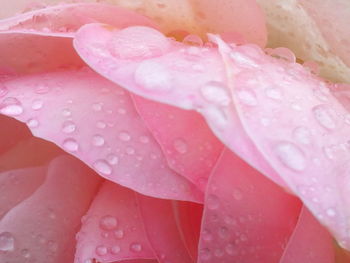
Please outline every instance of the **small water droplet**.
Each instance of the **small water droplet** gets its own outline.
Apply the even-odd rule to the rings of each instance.
[[[119,160],[119,159],[116,155],[112,154],[110,154],[106,157],[106,161],[107,160],[109,164],[114,165],[118,164]]]
[[[333,208],[329,208],[326,210],[326,214],[330,217],[335,217],[336,216],[336,212]]]
[[[139,139],[141,143],[145,143],[145,144],[149,142],[149,137],[144,135],[142,136],[140,136]]]
[[[68,117],[71,116],[72,113],[71,112],[69,109],[64,109],[62,110],[62,114],[64,117]]]
[[[6,252],[9,251],[13,251],[15,248],[15,240],[13,236],[10,232],[4,232],[0,233],[0,251]]]
[[[235,245],[231,243],[230,243],[225,246],[225,250],[227,254],[233,256],[238,254],[238,252]]]
[[[203,40],[197,35],[189,34],[191,35],[188,35],[184,38],[182,42],[187,45],[194,46],[203,46]]]
[[[119,139],[123,141],[130,141],[131,137],[129,133],[125,131],[121,132],[119,134]]]
[[[103,217],[102,217],[100,221],[100,227],[105,230],[112,230],[116,228],[118,223],[117,219],[115,217],[108,215]]]
[[[304,170],[306,166],[306,161],[305,157],[303,153],[299,148],[299,147],[291,143],[287,142],[281,142],[277,144],[275,148],[275,152],[277,156],[284,165],[291,169],[295,171],[299,171],[299,172]]]
[[[40,84],[36,86],[35,89],[35,93],[40,94],[45,94],[49,92],[50,91],[50,87],[48,85],[44,84]]]
[[[28,249],[22,249],[21,251],[21,255],[25,258],[27,259],[31,257],[31,255]]]
[[[208,209],[213,210],[218,209],[220,205],[220,201],[218,197],[212,194],[210,194],[207,199],[207,203]]]
[[[252,91],[246,90],[241,90],[237,92],[238,99],[244,104],[250,106],[256,106],[258,103],[256,96]]]
[[[319,106],[315,106],[312,111],[313,111],[314,116],[318,123],[325,128],[331,130],[336,128],[336,123],[334,118],[334,114],[330,108],[328,106],[324,105],[317,105]]]
[[[234,199],[238,200],[242,200],[243,196],[243,194],[241,190],[239,189],[233,189],[232,195],[234,198]]]
[[[139,243],[131,243],[130,246],[130,250],[133,252],[141,252],[142,250],[142,245]]]
[[[97,246],[96,249],[96,254],[100,256],[103,256],[107,254],[108,252],[108,251],[107,247],[103,246]]]
[[[103,137],[102,136],[97,134],[98,135],[94,135],[92,139],[92,144],[95,146],[99,147],[104,145],[105,143],[105,141]]]
[[[96,123],[96,127],[100,129],[103,129],[107,126],[105,122],[101,121],[99,121]]]
[[[48,243],[48,249],[52,252],[56,252],[58,249],[58,245],[55,241],[49,240]]]
[[[6,86],[0,83],[0,97],[1,97],[5,96],[8,92],[8,90]]]
[[[112,173],[112,168],[106,161],[102,160],[97,160],[93,165],[93,166],[96,170],[98,172],[104,175],[111,175]]]
[[[229,105],[230,101],[231,101],[229,96],[228,95],[227,89],[225,85],[223,83],[219,82],[218,82],[213,81],[209,82],[200,89],[201,94],[205,100],[211,103],[213,103],[220,106],[225,106]]]
[[[204,261],[207,261],[211,259],[211,253],[209,249],[207,248],[202,248],[204,249],[200,249],[199,254],[200,259]]]
[[[219,237],[223,239],[227,239],[229,236],[229,231],[227,227],[220,227],[218,233]]]
[[[111,253],[115,255],[119,253],[121,250],[120,246],[116,245],[115,245],[111,247]]]
[[[296,142],[307,145],[311,143],[311,134],[308,128],[300,126],[300,127],[295,128],[293,132],[293,138],[294,138]]]
[[[265,91],[265,95],[269,98],[276,100],[280,100],[282,98],[282,94],[280,90],[277,88],[267,88]]]
[[[103,104],[101,103],[95,103],[92,105],[92,109],[97,112],[101,111],[103,106]]]
[[[133,155],[135,153],[135,149],[132,147],[127,147],[125,151],[128,155]]]
[[[39,110],[43,107],[43,103],[44,104],[42,100],[36,99],[38,100],[34,100],[32,103],[32,109],[35,110]]]
[[[122,239],[124,236],[124,231],[120,229],[115,231],[114,232],[114,237],[117,239]]]
[[[5,99],[4,99],[2,103],[0,105],[0,112],[3,114],[11,116],[17,116],[22,114],[24,110],[20,102],[15,98],[10,97]]]
[[[212,240],[213,238],[213,237],[210,231],[206,229],[204,229],[201,234],[202,239],[205,241],[207,241],[207,242]]]
[[[64,149],[65,149],[70,152],[74,152],[78,151],[79,147],[79,145],[76,140],[72,138],[67,138],[69,139],[64,140],[63,145]]]
[[[135,76],[134,76],[136,84],[137,84],[142,88],[149,91],[170,91],[173,87],[173,82],[171,74],[169,70],[163,65],[159,63],[154,61],[149,61],[147,60],[139,64],[135,72]]]
[[[76,126],[74,122],[72,121],[65,121],[62,126],[62,130],[63,132],[68,134],[72,133],[76,130]]]
[[[37,119],[31,118],[33,119],[30,119],[26,122],[29,128],[35,128],[39,126],[39,123]]]
[[[186,142],[182,139],[175,139],[173,143],[173,146],[176,151],[181,154],[185,154],[188,150],[188,146]]]

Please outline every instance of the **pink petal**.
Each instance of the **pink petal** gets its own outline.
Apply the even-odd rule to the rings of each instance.
[[[186,177],[190,181],[200,187],[202,191],[205,191],[207,182],[211,171],[223,149],[223,146],[213,134],[201,116],[197,113],[193,111],[187,111],[167,105],[151,101],[138,96],[133,96],[136,107],[140,115],[146,123],[157,140],[160,144],[167,159],[169,166],[179,173]]]
[[[158,197],[183,200],[201,201],[202,194],[195,186],[169,168],[164,157],[161,149],[150,133],[135,109],[128,93],[116,85],[102,78],[88,69],[78,71],[60,72],[34,75],[9,79],[3,83],[9,91],[0,104],[0,112],[27,123],[34,135],[53,142],[77,157],[96,170],[101,176],[145,194]]]
[[[350,185],[348,173],[349,169],[348,138],[350,127],[347,120],[348,112],[330,92],[329,85],[306,70],[299,64],[279,60],[265,55],[256,48],[243,46],[230,48],[221,42],[220,47],[227,68],[231,90],[239,116],[247,133],[270,164],[283,178],[294,192],[299,195],[306,205],[319,220],[329,228],[343,247],[350,248],[350,236],[346,228],[350,211],[349,206],[350,201],[348,194]]]
[[[30,168],[17,170],[13,170],[5,172],[0,173],[0,189],[1,193],[0,200],[0,219],[9,211],[18,204],[33,194],[42,183],[44,182],[46,173],[46,168],[42,167],[35,168]]]
[[[193,263],[194,261],[191,257],[179,231],[173,210],[173,206],[172,201],[157,199],[140,195],[137,196],[140,204],[140,208],[144,224],[148,239],[160,263],[172,262]]]
[[[199,262],[241,262],[252,262],[252,258],[257,262],[278,262],[283,252],[283,247],[291,234],[297,221],[301,205],[298,199],[288,194],[227,149],[223,154],[209,181],[205,204],[199,250]]]
[[[335,263],[335,258],[332,238],[328,231],[321,225],[307,209],[308,208],[303,207],[298,222],[281,259],[279,262],[282,263],[309,262],[307,263]]]
[[[7,213],[0,223],[0,237],[1,235],[0,258],[0,262],[23,262],[27,261],[36,262],[72,262],[74,253],[75,241],[74,237],[80,222],[80,218],[85,212],[88,207],[100,181],[91,171],[72,157],[62,156],[50,163],[47,173],[47,178],[43,185],[31,196]]]
[[[241,156],[267,175],[273,180],[281,185],[285,185],[283,181],[271,168],[262,157],[245,133],[237,116],[227,89],[225,86],[226,76],[222,60],[216,48],[199,47],[192,47],[169,40],[153,29],[144,27],[134,27],[119,31],[111,29],[97,23],[85,26],[79,30],[74,41],[74,45],[81,57],[93,68],[102,75],[137,94],[148,98],[176,106],[185,109],[194,109],[203,114],[216,135]],[[93,47],[99,45],[104,52],[95,52]],[[125,40],[134,39],[133,43]]]
[[[79,29],[82,25],[95,22],[99,22],[109,24],[119,28],[124,28],[133,25],[143,25],[152,27],[156,27],[155,23],[148,18],[131,11],[111,5],[92,3],[78,3],[76,4],[62,4],[28,12],[6,19],[0,21],[0,30],[8,30],[15,31],[17,30],[34,32],[52,36],[74,36],[74,32]]]
[[[128,259],[142,259],[147,258],[152,259],[155,257],[144,232],[142,220],[139,213],[136,197],[134,192],[110,182],[105,182],[94,200],[87,214],[83,219],[83,225],[78,235],[78,243],[75,261],[77,263],[84,263],[89,260],[96,259],[101,262],[110,262]]]

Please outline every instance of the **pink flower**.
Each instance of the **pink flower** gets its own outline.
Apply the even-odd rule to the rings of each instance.
[[[95,3],[64,4],[31,11],[0,21],[0,108],[2,128],[0,132],[0,262],[71,262],[82,263],[105,262],[213,263],[220,262],[326,262],[347,261],[345,249],[350,249],[349,217],[349,149],[348,136],[350,128],[348,86],[327,81],[349,81],[348,69],[350,58],[346,43],[349,32],[345,26],[350,6],[340,1],[285,1],[285,5],[259,0],[266,14],[270,48],[265,48],[267,37],[264,15],[254,0],[192,1],[120,1],[118,6]],[[271,49],[280,42],[295,51],[298,59],[315,61],[320,64],[320,77],[314,62],[296,63],[295,55],[287,48]],[[338,33],[334,34],[330,18],[337,27]],[[294,16],[303,27],[294,27]]]

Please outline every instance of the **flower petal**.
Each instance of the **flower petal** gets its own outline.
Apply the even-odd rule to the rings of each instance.
[[[22,262],[29,260],[36,262],[72,262],[74,253],[75,239],[75,233],[80,223],[80,219],[87,209],[101,179],[75,159],[67,156],[61,156],[50,163],[47,174],[46,180],[34,194],[7,213],[0,223],[0,233],[1,237],[0,258],[1,262]]]
[[[116,85],[102,78],[88,69],[83,69],[79,71],[72,71],[51,73],[12,78],[2,83],[9,91],[0,104],[0,112],[27,123],[34,135],[53,142],[77,157],[96,170],[101,176],[145,194],[163,198],[200,201],[203,195],[195,186],[169,168],[164,157],[161,149],[150,133],[135,109],[132,101],[128,93]],[[142,141],[147,136],[147,142]]]
[[[219,141],[213,134],[201,116],[197,113],[193,111],[187,111],[167,105],[148,100],[138,96],[133,96],[136,107],[140,115],[143,119],[156,139],[160,144],[167,159],[169,166],[195,184],[198,185],[203,192],[205,191],[207,182],[212,169],[223,149],[223,145]]]
[[[334,251],[332,242],[333,242],[331,235],[328,232],[314,217],[307,209],[308,208],[303,207],[296,227],[290,239],[282,257],[279,263],[293,263],[297,262],[320,263],[335,263],[335,258]]]
[[[295,197],[285,192],[227,149],[221,157],[210,179],[206,196],[199,248],[199,262],[252,262],[253,257],[256,262],[278,262],[283,252],[283,247],[292,233],[298,217],[301,206],[300,201]]]
[[[101,262],[108,262],[119,261],[127,259],[150,259],[155,258],[154,254],[150,246],[143,228],[143,223],[138,208],[136,197],[133,191],[110,182],[105,182],[95,198],[86,216],[84,216],[82,228],[78,235],[78,242],[75,263],[84,263],[87,261],[95,259]]]

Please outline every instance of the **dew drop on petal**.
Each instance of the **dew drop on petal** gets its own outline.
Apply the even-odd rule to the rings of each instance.
[[[173,88],[171,75],[168,69],[163,65],[157,62],[151,61],[143,61],[137,68],[134,76],[136,84],[137,84],[142,88],[149,91],[168,91]]]
[[[188,146],[186,142],[182,139],[175,139],[173,143],[173,146],[176,151],[181,154],[185,154],[188,150]]]
[[[103,217],[102,217],[100,221],[100,227],[105,230],[112,230],[116,228],[118,224],[118,222],[116,218],[112,216],[108,215]]]
[[[0,105],[0,112],[3,114],[11,116],[17,116],[22,114],[24,110],[23,109],[22,104],[15,98],[9,97],[3,100],[3,101]]]
[[[191,35],[188,35],[184,38],[182,42],[187,45],[194,46],[203,46],[203,40],[197,35],[189,34]]]
[[[216,105],[223,106],[227,106],[230,102],[230,98],[227,92],[226,86],[223,83],[219,82],[211,81],[204,85],[200,90],[201,94],[205,100]]]
[[[131,243],[130,246],[130,250],[133,252],[141,252],[142,250],[142,245],[139,243]]]
[[[36,99],[38,100],[34,100],[32,103],[32,109],[35,110],[39,110],[43,107],[43,103],[44,104],[42,100]]]
[[[123,131],[119,133],[119,139],[126,142],[126,141],[130,141],[131,137],[129,133],[125,131]]]
[[[39,121],[36,119],[32,118],[30,119],[26,122],[29,128],[35,128],[39,126]]]
[[[63,109],[62,111],[62,115],[65,117],[67,117],[71,116],[72,112],[71,114],[71,110],[67,109]]]
[[[1,233],[0,234],[0,251],[4,252],[13,251],[15,248],[15,240],[12,234],[8,232],[3,232]]]
[[[64,149],[70,152],[74,152],[78,151],[79,147],[79,145],[76,140],[72,138],[69,138],[63,141],[63,145]]]
[[[106,157],[106,161],[107,160],[109,164],[114,165],[118,164],[119,160],[119,159],[116,155],[112,154],[110,154]]]
[[[114,237],[117,239],[122,239],[124,236],[124,231],[121,229],[117,229],[119,230],[115,230],[114,233]]]
[[[112,173],[112,169],[111,167],[106,161],[102,160],[96,160],[98,161],[94,162],[93,166],[96,170],[98,172],[104,175],[111,175]]]
[[[104,145],[105,143],[105,142],[104,138],[100,135],[97,134],[93,136],[92,140],[92,144],[95,146],[99,147]]]
[[[276,88],[267,88],[265,91],[265,95],[269,98],[276,100],[280,100],[282,98],[282,94],[280,90]]]
[[[311,143],[311,134],[308,128],[302,126],[295,128],[293,131],[293,137],[296,142],[307,145]]]
[[[101,121],[99,121],[96,123],[96,127],[100,129],[103,129],[107,126],[105,122]]]
[[[291,143],[287,142],[279,142],[275,147],[275,153],[279,159],[284,165],[292,170],[297,171],[302,171],[305,169],[306,165],[306,159],[303,153],[299,148],[299,147]]]
[[[256,106],[258,103],[256,96],[252,91],[246,90],[241,90],[237,92],[238,99],[244,104],[250,106]]]
[[[216,195],[210,194],[207,199],[206,204],[208,208],[208,209],[213,210],[218,209],[220,205],[220,201],[218,197]]]
[[[333,115],[330,109],[325,105],[317,105],[319,106],[315,106],[312,111],[317,122],[322,126],[327,129],[329,129],[331,130],[336,128],[336,123],[334,119]]]
[[[115,255],[119,253],[121,250],[120,246],[116,245],[115,245],[111,247],[111,253]]]
[[[76,126],[74,122],[72,121],[65,121],[62,125],[62,131],[67,134],[73,133],[76,129]]]
[[[8,92],[8,90],[6,86],[2,84],[0,84],[0,97],[1,97],[5,96]]]
[[[97,246],[96,249],[96,254],[100,256],[103,256],[107,254],[108,252],[108,251],[107,247],[103,246]]]

